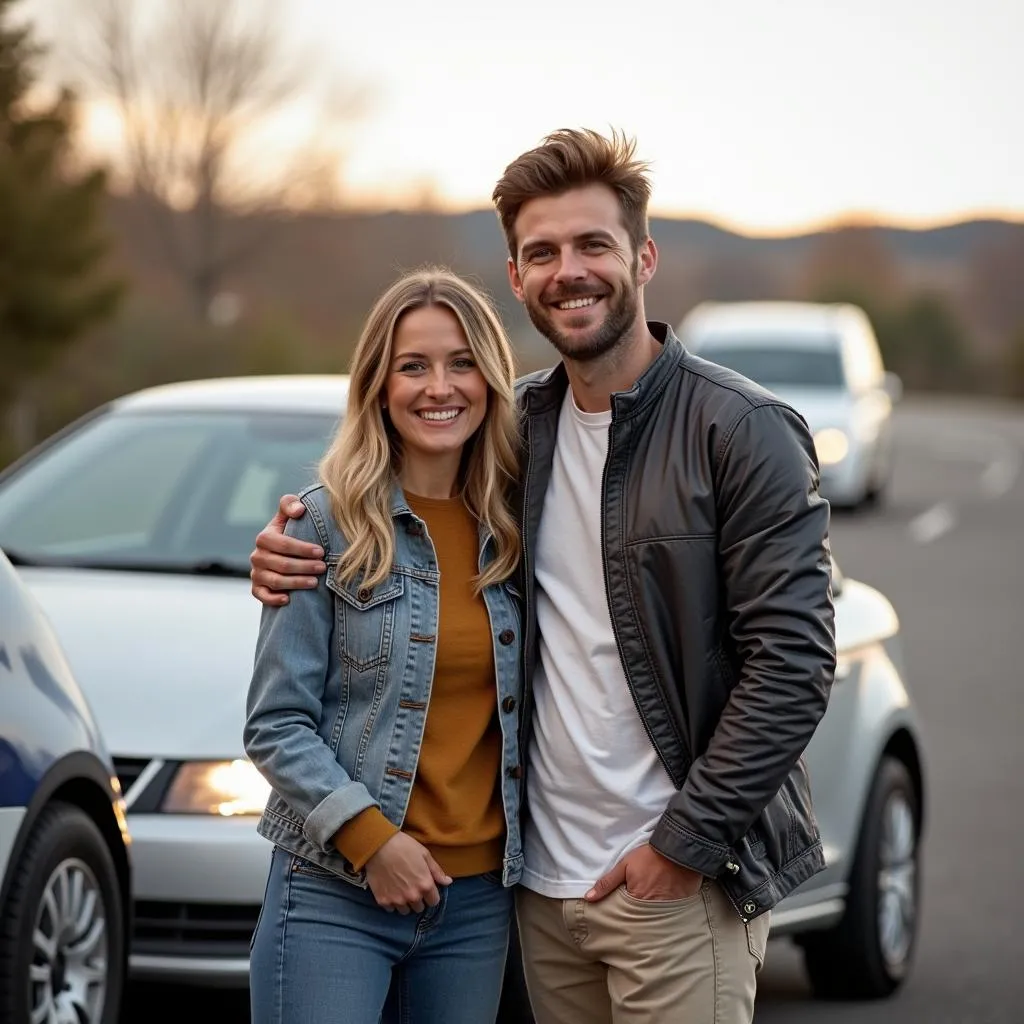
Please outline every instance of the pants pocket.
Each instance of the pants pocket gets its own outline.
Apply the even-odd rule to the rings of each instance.
[[[682,909],[692,904],[696,904],[702,901],[710,883],[708,879],[704,879],[696,892],[685,897],[668,900],[658,900],[644,899],[636,896],[629,892],[625,884],[620,885],[619,890],[623,898],[631,905],[653,911],[669,911]]]
[[[756,971],[763,967],[765,960],[767,943],[769,934],[771,913],[766,912],[745,923],[748,949],[750,954],[757,963]]]
[[[314,863],[292,853],[291,858],[291,871],[296,874],[307,876],[313,878],[327,880],[336,880],[341,881],[338,875]]]
[[[276,858],[281,855],[279,848],[275,846],[271,851],[263,897],[254,927],[250,937],[249,946],[249,952],[251,956],[258,930],[262,920],[266,906],[274,869],[274,863]]]

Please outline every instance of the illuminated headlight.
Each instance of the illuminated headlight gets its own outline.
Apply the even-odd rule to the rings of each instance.
[[[814,435],[814,443],[820,464],[825,466],[837,464],[845,458],[849,451],[849,441],[847,435],[842,431],[835,428],[825,428]]]
[[[184,763],[178,771],[162,805],[164,812],[218,815],[223,817],[262,814],[271,788],[250,761],[238,759],[232,761]]]

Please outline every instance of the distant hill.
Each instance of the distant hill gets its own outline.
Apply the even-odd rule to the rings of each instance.
[[[651,232],[661,250],[682,249],[709,257],[719,257],[775,255],[785,259],[798,259],[806,255],[827,232],[823,231],[777,236],[755,236],[732,231],[705,220],[656,217],[651,219]],[[1012,237],[1024,237],[1024,221],[979,219],[922,229],[874,225],[857,229],[875,231],[898,259],[931,262],[966,261],[980,246],[1005,244]],[[504,253],[504,241],[497,219],[490,209],[457,214],[427,214],[449,222],[448,232],[457,239],[462,253],[468,258],[482,261],[493,257],[496,249]],[[373,223],[394,225],[422,215],[394,211],[354,215]]]
[[[230,275],[225,286],[242,298],[245,309],[283,311],[325,338],[352,335],[376,294],[402,270],[430,261],[441,262],[475,278],[489,290],[529,361],[551,358],[545,342],[539,340],[507,288],[505,243],[494,212],[487,209],[457,214],[427,212],[352,212],[238,220],[227,243],[234,246],[246,238],[260,239],[250,258]],[[820,231],[783,237],[759,237],[742,234],[699,219],[653,218],[652,229],[662,260],[657,277],[648,288],[648,312],[674,323],[701,298],[792,297],[800,295],[808,264],[831,232]],[[850,229],[870,233],[900,274],[917,284],[932,282],[956,304],[964,301],[969,268],[979,252],[1003,247],[1024,253],[1024,223],[991,219],[969,221],[928,229],[882,226]],[[114,197],[109,210],[121,262],[141,294],[167,302],[180,301],[181,292],[136,202]],[[984,314],[963,305],[964,320],[984,324]]]

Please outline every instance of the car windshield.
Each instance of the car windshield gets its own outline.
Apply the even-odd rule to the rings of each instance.
[[[0,545],[16,562],[55,565],[247,576],[255,535],[273,515],[281,494],[294,493],[316,480],[316,465],[335,427],[336,419],[326,415],[231,412],[111,412],[94,418],[0,480]]]
[[[783,386],[792,387],[841,388],[843,384],[843,374],[839,352],[834,349],[816,348],[776,343],[766,344],[760,343],[742,344],[731,340],[727,343],[711,341],[700,346],[698,354],[702,357],[731,369],[768,388]]]

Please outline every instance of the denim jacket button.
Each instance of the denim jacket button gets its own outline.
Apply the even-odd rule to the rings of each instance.
[[[372,595],[372,591],[367,588],[360,588],[357,593],[357,597],[359,601],[364,602],[368,601]]]
[[[505,646],[512,644],[515,638],[514,632],[510,629],[505,629],[498,636],[499,643]]]
[[[510,696],[506,696],[502,702],[502,710],[509,713],[515,710],[516,706],[516,701],[514,697]]]

